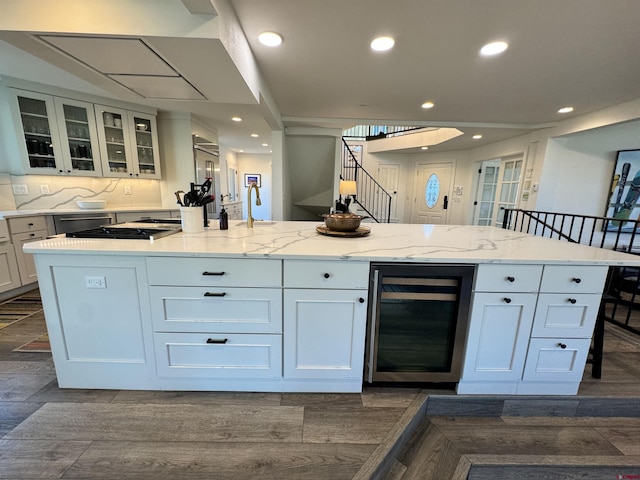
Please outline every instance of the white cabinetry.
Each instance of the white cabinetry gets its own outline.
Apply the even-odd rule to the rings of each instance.
[[[17,288],[21,286],[15,251],[13,246],[10,242],[10,238],[6,220],[0,218],[0,293],[2,293]]]
[[[159,157],[156,118],[151,115],[105,106],[96,105],[96,114],[104,176],[112,177],[157,179],[161,177]]]
[[[546,266],[543,273],[528,352],[522,380],[518,387],[517,394],[560,394],[573,395],[577,393],[586,362],[608,268],[595,266]]]
[[[104,257],[96,256],[38,255],[37,260],[39,269],[50,272],[40,282],[48,333],[51,338],[52,351],[59,385],[64,388],[94,388],[147,389],[155,387],[155,366],[150,325],[145,264],[144,259],[139,258],[112,256]]]
[[[458,393],[516,393],[525,362],[535,308],[537,293],[542,273],[542,266],[526,265],[479,265],[477,270],[462,378],[458,385]]]
[[[297,260],[284,260],[284,391],[311,391],[360,392],[362,388],[367,304],[367,292],[369,268],[368,262],[328,262]]]
[[[223,205],[228,215],[229,220],[242,220],[242,202],[230,202]]]
[[[462,378],[458,386],[458,393],[513,394],[553,394],[564,395],[577,393],[584,369],[608,267],[556,265],[549,266],[505,265],[479,265],[477,274]]]
[[[280,260],[200,258],[160,258],[152,257],[147,260],[155,350],[158,376],[168,378],[167,384],[174,388],[178,382],[193,389],[282,391],[282,294],[281,287],[282,269]]]
[[[23,247],[26,243],[38,240],[43,240],[47,238],[48,234],[46,218],[43,216],[33,216],[31,217],[25,217],[11,218],[7,219],[18,267],[21,284],[26,285],[37,281],[37,275],[36,268],[32,254],[23,253]]]
[[[8,89],[11,99],[10,104],[17,136],[21,140],[17,146],[22,166],[20,173],[33,174],[92,176],[101,176],[102,172],[98,154],[97,134],[94,109],[92,104],[53,96],[13,89]]]

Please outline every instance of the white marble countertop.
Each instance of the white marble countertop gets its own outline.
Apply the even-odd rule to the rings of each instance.
[[[4,218],[21,217],[45,215],[76,214],[107,213],[149,211],[168,211],[179,210],[179,205],[174,208],[154,207],[153,206],[147,207],[143,206],[137,207],[108,207],[101,209],[84,209],[76,208],[54,209],[20,210],[0,211],[0,219]]]
[[[371,230],[370,235],[358,238],[330,237],[317,233],[316,226],[322,224],[314,222],[256,222],[254,229],[247,228],[246,222],[231,221],[228,230],[219,230],[216,222],[202,233],[188,234],[182,232],[152,241],[142,240],[83,239],[59,237],[25,244],[25,252],[38,254],[47,253],[85,255],[199,256],[206,255],[239,258],[346,260],[409,262],[474,263],[569,264],[618,265],[640,266],[640,256],[632,255],[514,232],[493,227],[445,225],[391,224],[366,224]]]

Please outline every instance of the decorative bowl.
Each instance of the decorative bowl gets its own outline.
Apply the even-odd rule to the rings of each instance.
[[[104,200],[84,200],[80,201],[76,201],[77,206],[82,209],[102,209],[106,207],[107,202]]]
[[[326,227],[330,230],[344,232],[355,231],[359,228],[361,221],[365,217],[360,215],[345,213],[334,213],[332,214],[324,214],[322,215],[324,219]]]

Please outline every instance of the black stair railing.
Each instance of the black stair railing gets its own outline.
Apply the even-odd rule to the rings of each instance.
[[[343,149],[341,161],[341,166],[340,179],[356,181],[357,189],[357,193],[354,197],[354,201],[373,220],[378,223],[389,223],[391,218],[391,205],[392,197],[362,166],[359,162],[349,146],[343,138]]]

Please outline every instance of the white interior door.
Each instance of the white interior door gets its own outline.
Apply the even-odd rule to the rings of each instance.
[[[497,208],[494,208],[494,212],[493,225],[502,227],[504,208],[516,208],[518,201],[518,197],[520,189],[520,180],[523,163],[523,155],[516,156],[503,158],[501,163],[500,170],[501,171],[499,187],[497,195]]]
[[[494,209],[498,187],[500,166],[500,159],[482,162],[478,183],[474,214],[473,224],[476,225],[488,226],[492,225]]]
[[[383,188],[391,195],[391,203],[390,222],[398,222],[397,209],[397,195],[399,179],[399,165],[395,164],[380,164],[378,167],[378,181]],[[380,210],[387,208],[385,202],[381,198],[377,201]],[[378,218],[383,218],[387,216],[388,211],[380,211],[376,213]]]
[[[425,224],[446,224],[448,220],[449,205],[451,194],[453,163],[443,163],[441,164],[422,164],[417,167],[416,183],[414,189],[415,194],[414,201],[414,207],[412,211],[412,223]]]

